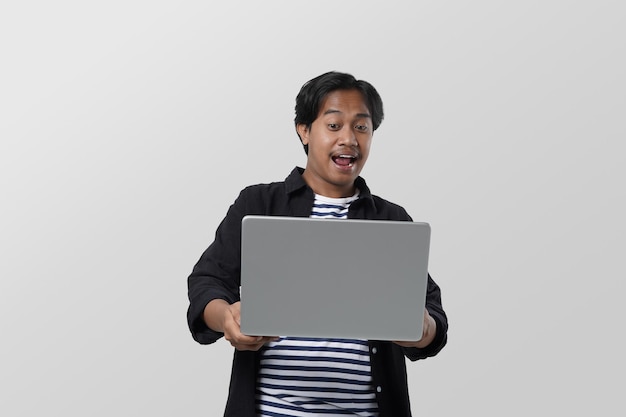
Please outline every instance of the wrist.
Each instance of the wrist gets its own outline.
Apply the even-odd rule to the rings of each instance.
[[[206,306],[204,310],[203,318],[207,327],[215,331],[224,333],[225,316],[229,306],[228,302],[222,299],[212,299]]]

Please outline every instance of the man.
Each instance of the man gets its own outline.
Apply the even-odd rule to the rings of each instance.
[[[441,304],[440,289],[429,275],[422,338],[418,341],[391,342],[341,339],[337,340],[273,337],[249,337],[240,332],[240,238],[242,218],[247,214],[396,220],[412,221],[403,208],[371,194],[365,182],[359,175],[368,158],[373,133],[383,120],[383,102],[372,85],[349,74],[329,71],[304,84],[296,99],[295,128],[307,155],[306,169],[296,167],[284,182],[254,185],[243,189],[217,230],[215,240],[203,254],[188,279],[189,297],[188,323],[195,341],[209,345],[224,336],[235,349],[231,380],[225,416],[346,416],[411,416],[405,362],[405,357],[413,361],[436,355],[447,342],[447,318]]]

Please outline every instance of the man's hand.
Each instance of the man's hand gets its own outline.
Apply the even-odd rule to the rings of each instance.
[[[244,350],[258,351],[266,342],[278,340],[278,337],[256,336],[248,336],[241,333],[240,328],[241,303],[228,304],[225,300],[215,299],[207,304],[204,311],[204,318],[207,326],[216,331],[223,332],[226,340],[234,347],[238,350]]]
[[[427,347],[434,339],[436,334],[436,323],[434,319],[430,315],[427,309],[424,309],[424,318],[422,338],[418,341],[394,341],[394,343],[404,347],[408,347],[423,348]]]

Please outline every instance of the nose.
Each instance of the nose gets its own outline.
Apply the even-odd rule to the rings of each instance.
[[[351,127],[345,126],[340,132],[338,140],[339,145],[356,147],[358,144],[355,133]]]

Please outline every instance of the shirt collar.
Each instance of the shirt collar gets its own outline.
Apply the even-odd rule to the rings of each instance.
[[[285,181],[286,189],[287,194],[291,194],[303,188],[307,188],[308,186],[302,177],[302,173],[305,172],[303,168],[296,166],[291,172]],[[370,202],[374,206],[375,206],[373,198],[369,188],[363,178],[359,176],[355,181],[355,185],[360,191],[359,199],[364,199]]]

